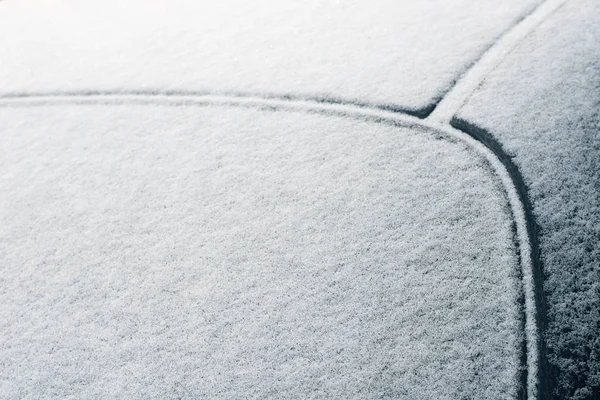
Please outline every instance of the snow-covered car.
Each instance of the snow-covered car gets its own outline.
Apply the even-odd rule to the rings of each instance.
[[[5,0],[0,2],[0,399],[294,398],[501,399],[600,399],[600,2],[587,0],[417,0],[146,1]]]

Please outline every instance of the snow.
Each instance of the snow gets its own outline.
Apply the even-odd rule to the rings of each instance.
[[[600,244],[600,120],[598,94],[600,90],[600,61],[598,57],[600,38],[600,4],[591,1],[573,0],[565,4],[527,37],[486,80],[458,114],[459,118],[489,131],[512,157],[520,169],[528,188],[534,214],[540,229],[541,258],[544,270],[544,291],[547,303],[547,330],[544,337],[549,361],[554,370],[556,397],[567,399],[588,399],[600,397]]]
[[[85,2],[71,0],[39,1],[0,2],[0,93],[87,91],[182,91],[221,93],[236,93],[335,99],[381,105],[425,115],[452,86],[455,81],[500,36],[536,6],[541,0],[480,0],[372,1],[349,0],[256,1],[228,0],[213,2],[169,1],[121,1]]]
[[[427,128],[372,118],[251,106],[115,103],[73,105],[63,102],[36,104],[16,99],[0,105],[0,337],[0,398],[349,398],[382,397],[414,399],[507,399],[517,397],[522,339],[519,270],[511,214],[503,187],[485,159],[467,143]]]

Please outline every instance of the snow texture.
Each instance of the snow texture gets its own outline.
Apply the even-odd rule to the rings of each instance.
[[[544,337],[549,362],[555,379],[553,396],[564,399],[600,399],[600,95],[600,2],[573,0],[565,4],[526,38],[488,78],[459,113],[454,122],[466,121],[491,133],[519,167],[527,186],[535,220],[539,226],[541,257],[544,273],[543,288],[547,304],[547,327]]]
[[[309,0],[259,1],[227,0],[211,2],[175,1],[114,1],[90,2],[59,0],[43,2],[23,0],[0,2],[0,93],[83,91],[189,91],[219,93],[236,93],[335,99],[378,105],[407,111],[422,116],[428,113],[461,74],[503,33],[534,8],[539,0],[456,0],[387,1],[383,0]]]
[[[512,221],[502,186],[484,158],[465,143],[424,128],[328,114],[246,107],[142,105],[10,105],[5,102],[0,109],[0,366],[0,398],[296,398],[511,399],[517,396],[522,339],[519,272]]]

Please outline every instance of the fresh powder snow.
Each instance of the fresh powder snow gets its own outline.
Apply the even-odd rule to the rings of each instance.
[[[15,99],[0,105],[0,329],[0,398],[299,398],[514,399],[519,391],[523,337],[520,280],[512,217],[503,186],[485,158],[465,142],[419,126],[355,116],[262,107],[182,104],[176,101],[80,100],[32,102]]]
[[[24,0],[0,2],[0,93],[83,91],[191,91],[337,99],[384,106],[425,115],[454,82],[496,39],[536,6],[540,0],[457,0],[414,1],[358,0],[245,1],[241,0],[199,1],[119,1],[85,2],[70,0],[39,1]]]
[[[543,291],[546,301],[546,330],[544,336],[553,396],[563,399],[600,399],[600,57],[600,3],[591,1],[574,0],[567,2],[527,37],[485,81],[455,118],[454,125],[468,124],[486,131],[496,139],[520,170],[527,188],[534,218],[539,227],[539,241],[543,271]]]
[[[0,356],[0,398],[196,398],[332,398],[522,398],[526,379],[530,398],[535,396],[536,371],[537,343],[531,308],[524,309],[521,264],[532,249],[544,272],[537,281],[544,391],[539,395],[581,400],[600,397],[600,159],[599,74],[600,7],[589,0],[533,0],[319,1],[142,1],[86,3],[72,0],[0,1]],[[531,248],[523,245],[522,218],[515,214],[514,189],[480,146],[447,127],[452,115],[452,125],[474,136],[518,168],[517,184],[530,222],[538,227]],[[412,117],[374,117],[381,109]],[[524,314],[529,317],[525,347]]]

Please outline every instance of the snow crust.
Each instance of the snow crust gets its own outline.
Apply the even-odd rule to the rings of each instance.
[[[507,399],[516,397],[522,338],[519,275],[510,214],[502,187],[484,159],[464,143],[425,129],[316,113],[218,106],[82,105],[1,106],[0,110],[0,337],[0,398],[306,398]]]
[[[0,2],[0,93],[25,92],[145,90],[199,91],[328,98],[384,105],[421,113],[436,103],[465,69],[508,28],[533,9],[539,0],[457,0],[394,1],[378,0],[348,0],[257,1],[227,0],[213,2],[173,1],[109,1],[95,2],[69,0],[39,1],[22,0]]]
[[[547,331],[544,337],[553,374],[556,379],[554,396],[565,399],[591,399],[600,397],[600,136],[600,52],[600,3],[591,1],[573,0],[564,5],[526,38],[488,78],[459,113],[459,117],[491,132],[518,165],[528,187],[534,214],[540,229],[540,243],[544,274],[544,290],[548,307]]]

